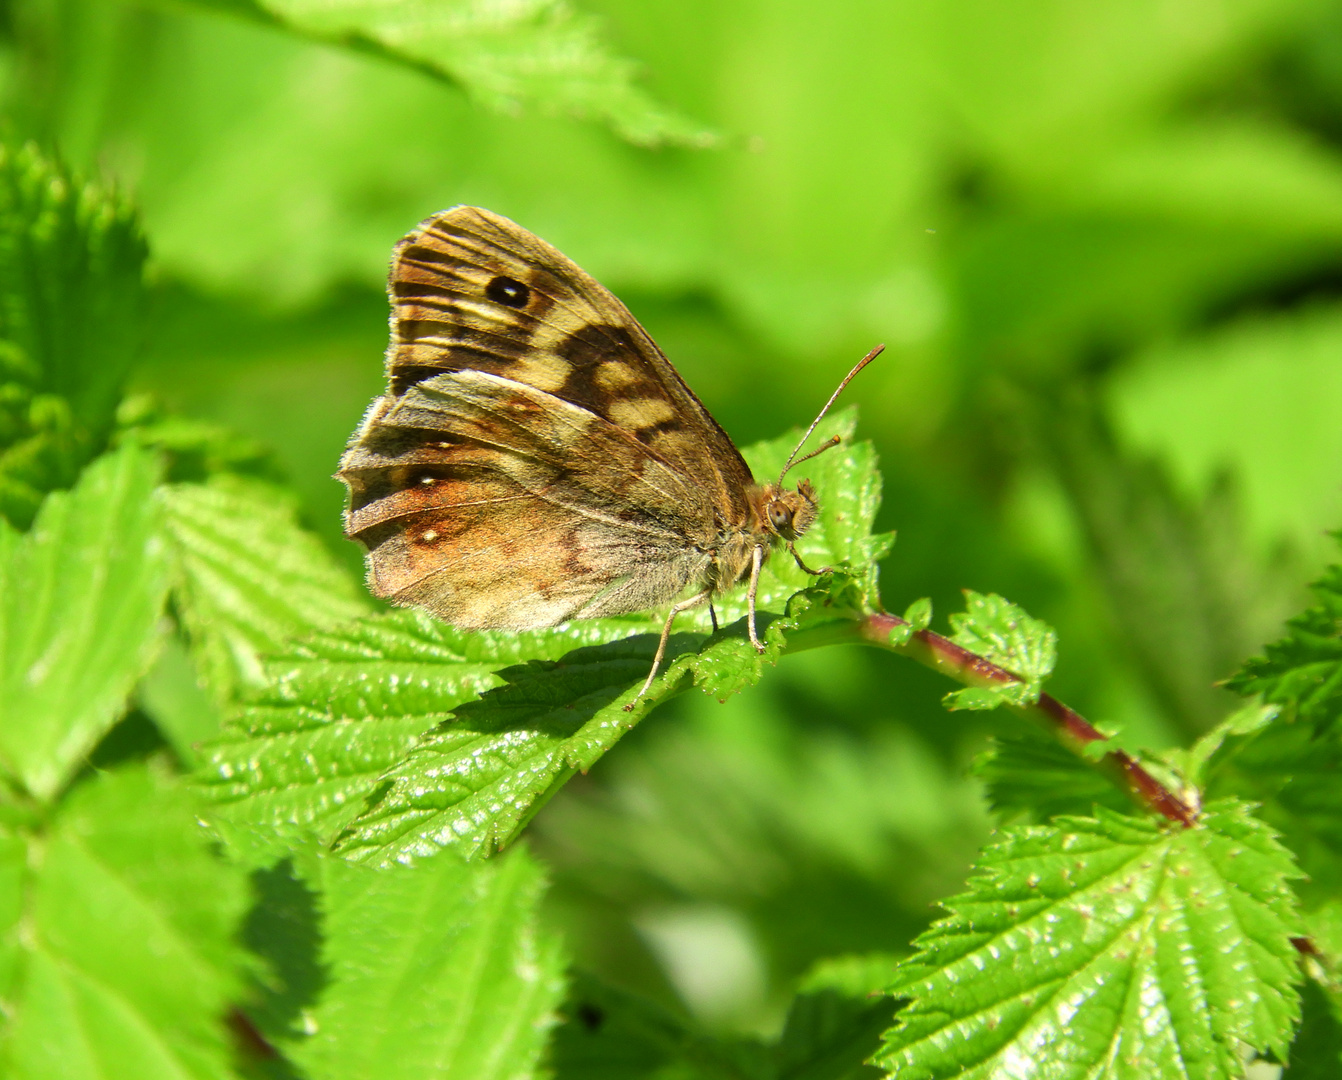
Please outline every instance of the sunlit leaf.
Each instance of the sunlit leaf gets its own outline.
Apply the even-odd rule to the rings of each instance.
[[[646,696],[636,697],[655,653],[657,638],[649,633],[563,653],[557,664],[530,664],[497,672],[504,685],[460,706],[435,730],[424,735],[406,759],[385,772],[370,808],[351,825],[339,842],[343,851],[371,862],[407,861],[449,846],[467,856],[485,855],[511,840],[536,810],[576,771],[587,771],[654,706],[692,682],[718,697],[733,693],[758,680],[764,662],[775,662],[784,644],[784,630],[797,626],[797,617],[772,620],[764,635],[769,650],[761,657],[742,637],[737,625],[701,644],[687,635],[675,644],[684,651],[666,664]],[[809,607],[803,595],[792,605],[798,616]],[[564,640],[550,632],[547,647]]]
[[[265,663],[263,688],[252,695],[242,716],[214,743],[203,747],[199,778],[227,818],[273,830],[297,826],[330,841],[358,812],[381,776],[413,751],[419,736],[450,718],[454,709],[502,681],[496,673],[521,661],[555,660],[576,648],[649,629],[649,625],[608,620],[574,623],[566,630],[541,633],[467,632],[457,630],[421,613],[408,611],[361,620],[330,634],[318,634]]]
[[[909,999],[877,1060],[901,1080],[995,1077],[1043,1060],[1059,1080],[1075,1077],[1192,1077],[1219,1080],[1242,1076],[1242,1046],[1284,1057],[1299,1015],[1297,954],[1289,939],[1300,930],[1288,881],[1297,875],[1288,852],[1239,804],[1229,800],[1208,807],[1196,828],[1174,829],[1098,809],[1096,818],[1059,818],[1051,825],[1006,830],[985,853],[967,892],[946,902],[950,914],[919,939],[920,952],[905,966],[891,993]]]
[[[1028,615],[1021,608],[994,594],[984,595],[965,589],[967,611],[950,615],[953,632],[951,640],[969,651],[982,656],[1020,678],[1021,682],[969,688],[946,695],[948,708],[971,709],[992,709],[1003,703],[1026,704],[1038,701],[1043,681],[1051,674],[1056,658],[1056,632],[1045,623]]]
[[[98,777],[77,790],[42,837],[11,831],[0,846],[9,863],[0,873],[6,881],[20,866],[26,869],[22,907],[6,905],[2,915],[21,917],[22,934],[11,921],[3,930],[6,940],[17,942],[12,973],[2,988],[8,1031],[0,1052],[4,1075],[19,1080],[87,1080],[92,1077],[133,1077],[160,1080],[227,1080],[233,1076],[224,1015],[240,988],[235,930],[248,902],[245,877],[213,856],[181,789],[141,769]]]
[[[556,937],[538,926],[538,906],[545,886],[540,869],[523,849],[491,862],[469,866],[449,855],[414,866],[374,871],[327,857],[318,863],[325,914],[322,962],[329,979],[311,1015],[312,1037],[292,1045],[292,1056],[312,1076],[328,1080],[363,1080],[371,1076],[393,1080],[508,1080],[533,1075],[563,990],[563,957]]]
[[[151,660],[168,581],[167,563],[159,530],[160,515],[152,494],[159,468],[154,456],[129,448],[99,458],[85,472],[74,490],[48,496],[31,531],[21,536],[0,521],[0,750],[12,771],[32,793],[45,800],[56,793],[95,742],[123,712],[130,689]]]
[[[179,484],[166,487],[160,493],[166,512],[166,527],[179,568],[179,582],[174,592],[174,603],[191,641],[192,650],[206,684],[223,703],[231,700],[245,687],[262,683],[261,656],[283,649],[289,640],[368,613],[371,606],[314,535],[298,527],[289,498],[268,485],[221,475],[209,484]]]

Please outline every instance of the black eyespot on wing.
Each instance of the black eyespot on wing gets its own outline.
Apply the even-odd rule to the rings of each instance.
[[[496,276],[488,284],[485,291],[488,298],[498,303],[515,308],[524,308],[531,297],[531,290],[524,284],[506,276]]]

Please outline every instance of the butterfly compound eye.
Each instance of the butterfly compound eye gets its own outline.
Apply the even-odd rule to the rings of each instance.
[[[488,298],[498,303],[515,308],[525,307],[529,300],[531,293],[530,289],[522,283],[506,276],[496,276],[488,284],[485,291]]]
[[[793,519],[793,512],[781,502],[775,501],[768,504],[767,513],[771,525],[775,531],[780,531],[790,527]]]

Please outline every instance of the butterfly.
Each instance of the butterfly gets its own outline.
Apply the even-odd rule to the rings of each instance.
[[[676,615],[707,603],[720,593],[747,581],[749,641],[758,649],[755,601],[761,566],[780,544],[810,574],[794,545],[817,516],[816,494],[808,480],[786,490],[782,480],[792,466],[838,444],[837,436],[800,460],[796,455],[841,389],[883,349],[879,345],[848,374],[794,451],[777,482],[758,484],[736,447],[621,301],[560,252],[514,222],[485,209],[460,205],[425,220],[395,247],[389,279],[391,339],[386,355],[387,391],[370,405],[341,460],[337,475],[348,487],[345,534],[366,547],[370,591],[397,604],[420,607],[458,628],[537,629],[571,620],[640,612],[670,603],[653,664],[637,698],[648,691],[660,667]]]

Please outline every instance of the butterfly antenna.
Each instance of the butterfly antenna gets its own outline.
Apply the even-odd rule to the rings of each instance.
[[[881,344],[876,346],[858,362],[844,378],[819,413],[793,451],[779,476],[778,484],[781,486],[784,477],[793,466],[810,459],[838,444],[841,440],[839,436],[834,436],[818,449],[798,459],[797,455],[817,426],[842,392],[857,374],[884,351],[885,346]]]

